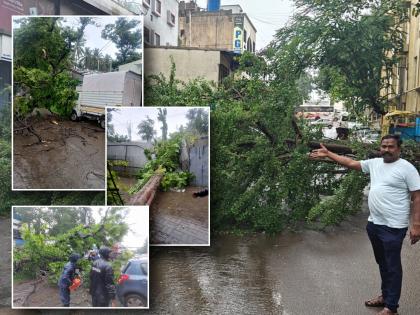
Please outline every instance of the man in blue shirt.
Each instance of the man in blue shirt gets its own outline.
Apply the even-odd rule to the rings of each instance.
[[[379,267],[382,282],[381,287],[382,294],[377,297],[365,302],[366,307],[384,307],[378,315],[396,315],[400,297],[402,284],[402,275],[401,254],[402,244],[409,226],[410,213],[411,215],[410,237],[412,245],[420,240],[420,175],[414,166],[400,157],[402,140],[396,135],[387,135],[382,138],[380,150],[381,158],[358,161],[333,153],[321,144],[321,149],[315,150],[310,154],[310,158],[321,158],[326,157],[348,168],[361,171],[370,174],[370,188],[368,200],[370,213],[367,226],[367,232],[373,248],[375,259]]]

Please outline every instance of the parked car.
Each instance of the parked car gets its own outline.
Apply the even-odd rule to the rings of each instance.
[[[311,125],[315,125],[328,126],[333,124],[332,120],[328,119],[321,118],[321,119],[314,120],[310,122]]]
[[[148,257],[142,257],[140,258],[136,258],[130,259],[127,263],[122,269],[121,275],[118,280],[117,291],[117,295],[120,303],[127,307],[148,307]]]
[[[365,143],[373,143],[377,142],[380,138],[380,131],[374,130],[371,129],[366,127],[367,128],[363,128],[359,129],[353,131],[353,135],[352,135],[355,139]]]

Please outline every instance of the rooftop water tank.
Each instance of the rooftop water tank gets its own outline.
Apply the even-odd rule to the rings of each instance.
[[[222,1],[218,0],[208,0],[207,6],[207,10],[210,11],[219,11],[220,9],[220,2]]]

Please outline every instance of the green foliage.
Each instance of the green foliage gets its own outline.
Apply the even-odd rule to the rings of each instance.
[[[138,132],[136,132],[140,135],[142,139],[148,141],[146,142],[151,142],[156,134],[156,132],[154,129],[154,122],[150,117],[146,116],[146,119],[140,122],[138,126],[137,125]]]
[[[194,79],[186,83],[175,78],[176,66],[171,55],[172,66],[170,75],[168,79],[162,74],[148,76],[145,81],[145,99],[148,106],[208,106],[215,103],[215,96],[216,84],[213,82],[208,82],[201,78]]]
[[[160,187],[165,191],[173,187],[178,188],[183,188],[187,186],[193,178],[193,174],[188,172],[179,171],[180,165],[179,159],[181,147],[181,137],[174,137],[169,140],[157,142],[153,150],[145,150],[146,156],[149,160],[143,168],[138,172],[138,181],[134,186],[130,188],[129,193],[133,194],[139,191],[154,174],[163,174],[163,176]]]
[[[350,191],[347,187],[354,182],[345,179],[349,175],[339,176],[335,175],[339,170],[336,165],[311,161],[307,155],[309,151],[307,142],[319,140],[322,134],[300,125],[294,118],[294,110],[305,96],[307,89],[299,87],[299,82],[304,74],[302,64],[296,61],[294,52],[296,43],[291,42],[289,46],[280,51],[269,48],[263,56],[245,54],[241,57],[239,70],[247,74],[226,79],[217,89],[211,91],[212,108],[211,141],[211,210],[213,228],[219,230],[229,230],[246,229],[274,233],[306,221],[310,210],[319,204],[322,196],[333,193],[341,185],[346,193]],[[170,95],[170,88],[163,82],[150,86],[150,95],[157,91],[163,95]],[[296,129],[294,125],[300,126],[301,138],[298,145],[291,147],[285,144],[287,139],[296,140]],[[188,104],[190,97],[181,90],[175,98],[178,104]],[[331,217],[343,218],[339,208],[331,208]],[[361,195],[354,195],[354,201]],[[160,89],[167,89],[167,94]],[[186,84],[197,84],[192,81]],[[167,101],[166,105],[173,102]]]
[[[182,171],[178,172],[166,173],[163,178],[161,182],[161,188],[165,191],[166,191],[173,187],[178,189],[186,187],[193,178],[193,174],[189,172],[183,172]]]
[[[51,77],[51,73],[38,69],[30,69],[23,67],[15,67],[14,77],[15,83],[22,89],[28,91],[29,96],[16,96],[14,106],[15,110],[20,117],[25,117],[35,108],[43,107],[48,109],[52,112],[64,117],[69,116],[74,106],[77,95],[75,88],[77,85],[77,81],[72,79],[68,73],[60,73]]]
[[[14,63],[15,103],[14,107],[16,112],[20,117],[24,117],[35,108],[45,108],[62,116],[66,116],[70,114],[77,96],[75,89],[77,81],[73,80],[68,72],[71,68],[71,56],[78,34],[70,28],[60,25],[61,19],[56,17],[41,17],[30,19],[24,18],[20,20],[20,27],[14,32]]]
[[[140,21],[133,19],[129,20],[123,17],[119,17],[114,24],[107,24],[102,32],[102,38],[111,40],[116,46],[119,51],[117,54],[117,64],[123,64],[131,62],[140,59],[141,56],[137,50],[137,49],[141,48],[141,44],[142,40],[140,28],[139,27]]]
[[[186,117],[188,120],[187,127],[186,125],[186,130],[193,134],[202,135],[207,135],[208,133],[209,120],[208,119],[208,113],[205,109],[199,108],[195,108],[197,109],[192,109],[188,110]]]
[[[252,229],[273,232],[307,221],[319,221],[322,225],[338,223],[347,215],[360,209],[363,189],[367,181],[363,174],[343,173],[341,168],[334,164],[316,162],[308,159],[309,141],[321,141],[322,134],[320,128],[309,128],[294,118],[294,111],[309,94],[312,82],[332,96],[334,100],[342,100],[353,115],[361,116],[366,108],[382,113],[386,107],[388,96],[381,92],[391,88],[391,72],[398,62],[398,57],[405,35],[401,27],[408,17],[408,11],[404,2],[397,0],[373,1],[342,1],[296,0],[297,11],[290,23],[279,30],[271,44],[258,56],[246,52],[240,57],[238,71],[219,85],[199,79],[181,82],[175,78],[176,65],[172,64],[170,76],[166,78],[162,75],[148,77],[144,103],[156,106],[180,105],[211,106],[211,210],[213,228],[220,230]],[[357,159],[366,159],[370,149],[356,142],[342,144],[349,145],[358,152]],[[309,78],[308,73],[317,73],[317,78]]]
[[[112,209],[108,208],[103,216],[102,221],[98,223],[92,223],[88,225],[80,224],[59,233],[51,233],[52,230],[56,229],[59,222],[55,223],[45,220],[38,232],[25,223],[21,226],[21,234],[24,241],[23,247],[14,247],[14,268],[15,274],[24,274],[36,279],[40,271],[46,271],[50,282],[57,283],[63,268],[71,253],[85,254],[95,246],[103,245],[107,246],[111,246],[115,243],[121,241],[128,230],[128,225],[124,222],[125,210],[120,208],[116,208]],[[90,262],[82,258],[77,265],[83,270],[82,277],[85,284],[87,284],[90,267]],[[125,252],[114,261],[113,265],[116,277],[118,277],[121,265],[127,258],[133,255]],[[51,209],[54,211],[67,211],[62,209]],[[32,209],[26,209],[28,213]]]
[[[363,200],[363,191],[368,182],[367,178],[359,172],[353,171],[351,173],[345,176],[343,181],[337,189],[335,189],[333,196],[329,196],[312,208],[310,210],[307,217],[308,221],[319,221],[324,226],[340,223],[348,215],[356,213],[361,208]]]
[[[360,1],[345,1],[337,0],[329,1],[307,0],[296,0],[297,12],[289,25],[279,30],[272,44],[275,54],[283,55],[284,51],[293,49],[294,56],[292,63],[303,69],[311,67],[319,70],[318,86],[331,94],[334,99],[344,101],[350,110],[359,114],[368,108],[382,114],[388,101],[388,95],[380,92],[392,88],[392,73],[393,69],[399,61],[399,57],[405,35],[401,25],[409,19],[409,11],[403,1],[397,0],[373,1],[364,0]]]

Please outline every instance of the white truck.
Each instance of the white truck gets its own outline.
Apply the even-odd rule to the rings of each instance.
[[[116,72],[111,72],[87,75],[84,76],[82,86],[78,87],[77,91],[79,95],[76,105],[71,114],[71,120],[76,121],[81,117],[85,117],[92,120],[97,120],[100,124],[102,128],[105,128],[105,108],[108,106],[141,106],[142,94],[142,79],[140,75],[131,71],[120,71]]]

